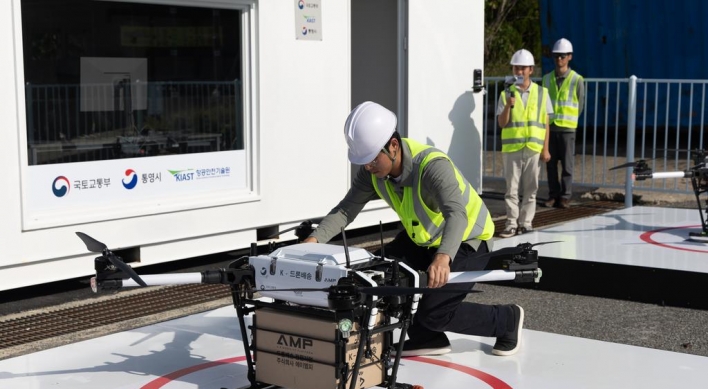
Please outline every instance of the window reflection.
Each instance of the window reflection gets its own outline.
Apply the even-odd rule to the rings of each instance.
[[[243,149],[241,65],[241,30],[239,11],[201,8],[82,0],[69,2],[52,0],[22,0],[23,38],[28,155],[30,165],[75,162]]]

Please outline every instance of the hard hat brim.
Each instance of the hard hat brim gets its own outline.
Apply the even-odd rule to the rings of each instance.
[[[392,132],[379,140],[380,147],[368,154],[364,155],[357,155],[353,153],[351,149],[348,150],[348,158],[351,163],[357,165],[365,165],[373,161],[381,151],[389,140],[395,131],[395,128]]]
[[[357,165],[365,165],[373,161],[376,157],[380,151],[380,150],[370,155],[362,156],[358,156],[353,154],[351,150],[349,150],[348,153],[348,158],[351,163]]]

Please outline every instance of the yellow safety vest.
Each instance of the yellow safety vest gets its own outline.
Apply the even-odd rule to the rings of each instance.
[[[513,152],[518,151],[526,147],[536,152],[540,153],[543,149],[546,133],[547,116],[546,103],[546,93],[544,93],[544,88],[535,83],[531,83],[528,98],[526,104],[524,105],[516,86],[511,86],[510,91],[516,98],[516,102],[511,112],[509,123],[502,130],[502,152]],[[501,96],[503,102],[505,105],[507,100],[506,91],[502,91]]]
[[[423,202],[421,177],[425,167],[431,160],[438,158],[451,159],[439,150],[406,138],[402,139],[409,147],[411,151],[413,168],[411,172],[413,176],[413,185],[404,187],[402,199],[399,197],[390,181],[385,179],[380,179],[372,174],[372,178],[375,190],[380,197],[385,200],[398,215],[409,237],[419,246],[434,247],[440,247],[445,221],[441,212],[432,210]],[[472,239],[487,240],[494,235],[494,226],[489,212],[482,200],[470,184],[453,164],[453,166],[463,200],[466,205],[468,224],[463,235],[462,242]]]
[[[547,74],[543,77],[543,85],[548,89],[550,97],[554,107],[554,112],[551,119],[551,123],[559,127],[574,129],[578,127],[579,113],[578,85],[584,81],[583,77],[578,74],[574,71],[570,70],[569,74],[564,80],[559,90],[555,80],[555,72],[553,71]]]

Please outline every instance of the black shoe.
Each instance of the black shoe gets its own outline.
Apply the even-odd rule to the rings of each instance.
[[[517,235],[519,235],[529,233],[533,231],[533,228],[531,227],[520,227],[517,231]]]
[[[413,342],[410,340],[404,341],[403,348],[401,355],[403,357],[440,355],[448,353],[451,351],[449,340],[445,337],[438,337],[434,339],[430,339],[420,342]],[[399,344],[394,344],[393,347],[392,355],[395,355]]]
[[[510,307],[513,313],[514,327],[502,336],[498,337],[491,353],[498,356],[507,356],[515,354],[519,349],[521,345],[521,335],[524,317],[524,309],[518,305],[511,305]]]

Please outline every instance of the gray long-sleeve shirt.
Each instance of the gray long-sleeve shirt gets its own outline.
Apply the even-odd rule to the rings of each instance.
[[[444,158],[438,158],[429,162],[424,169],[422,175],[422,199],[431,210],[442,212],[445,220],[441,243],[436,253],[444,253],[454,258],[462,242],[462,238],[467,225],[466,205],[463,201],[459,188],[452,163]],[[369,201],[379,199],[374,187],[371,174],[362,167],[358,172],[352,183],[351,188],[340,203],[321,221],[312,236],[324,244],[341,231],[341,228],[351,223]],[[402,196],[404,187],[413,185],[413,177],[411,173],[413,168],[411,151],[406,143],[402,141],[402,160],[403,172],[399,178],[389,178],[399,196]],[[476,248],[478,240],[467,242]]]

